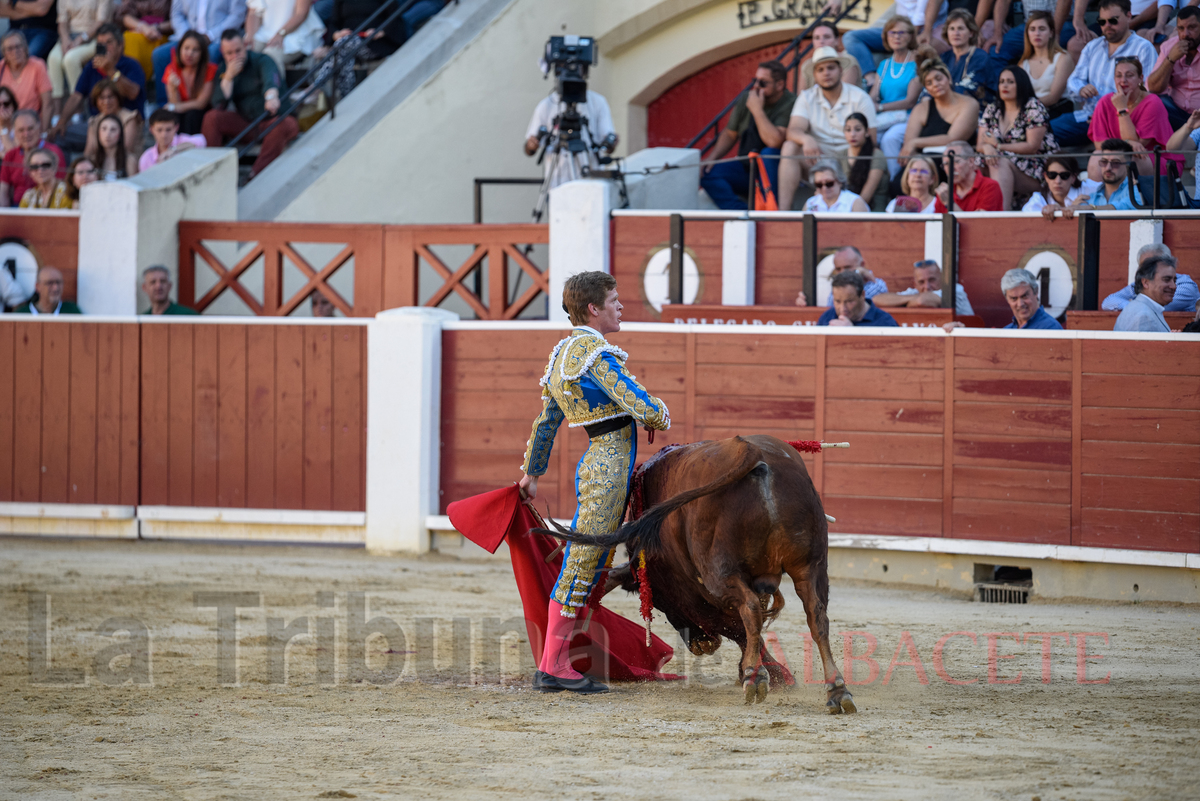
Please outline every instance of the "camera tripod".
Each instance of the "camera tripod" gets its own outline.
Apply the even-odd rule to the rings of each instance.
[[[588,119],[580,115],[574,103],[567,103],[564,111],[554,118],[552,131],[547,131],[543,138],[543,146],[537,161],[539,167],[548,155],[552,160],[545,174],[532,215],[533,222],[540,222],[547,206],[550,189],[559,184],[589,176],[591,172],[591,156],[588,145],[583,141],[582,132],[588,125]],[[592,149],[599,151],[599,146],[592,144]],[[566,158],[561,158],[562,154],[566,154]]]

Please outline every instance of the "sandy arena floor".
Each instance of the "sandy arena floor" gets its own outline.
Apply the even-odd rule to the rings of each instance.
[[[1144,605],[986,605],[924,592],[842,584],[833,586],[830,612],[839,661],[843,632],[860,631],[875,637],[878,676],[854,689],[859,715],[828,717],[822,687],[799,685],[748,708],[734,680],[738,649],[729,642],[714,656],[695,659],[680,645],[668,670],[689,674],[686,682],[617,686],[603,697],[541,696],[527,687],[532,665],[524,633],[499,635],[522,608],[507,563],[373,557],[354,549],[0,539],[0,799],[430,798],[711,799],[1195,799],[1200,797],[1200,608]],[[377,680],[403,668],[398,680],[385,686],[355,680],[346,643],[360,599],[365,592],[365,617],[393,630],[394,643],[368,638],[366,662]],[[196,607],[196,592],[245,593],[263,605],[238,611],[236,660],[218,660],[217,607]],[[799,678],[803,676],[803,609],[788,588],[788,606],[774,627]],[[1051,641],[1050,684],[1043,684],[1041,638],[995,638],[994,683],[989,682],[988,632],[1066,632]],[[316,635],[297,637],[286,651],[287,681],[279,674],[285,653],[267,618]],[[109,626],[148,632],[148,650],[126,635],[104,636]],[[915,663],[903,632],[909,633],[928,684],[913,665],[896,665],[884,684],[890,661]],[[636,599],[619,592],[610,605],[636,617]],[[238,686],[221,684],[221,667],[238,672]],[[1080,652],[1087,680],[1110,678],[1107,684],[1079,684]],[[872,679],[867,662],[856,662],[855,680]],[[856,654],[868,649],[868,637],[857,636]]]

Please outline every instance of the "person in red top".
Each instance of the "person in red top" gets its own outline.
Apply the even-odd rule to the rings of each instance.
[[[58,168],[55,173],[60,180],[65,178],[66,160],[61,150],[55,145],[45,142],[38,113],[28,110],[20,110],[14,119],[14,137],[17,146],[6,152],[0,165],[0,207],[17,206],[27,190],[35,185],[26,167],[26,154],[39,148],[44,148],[52,151],[58,156]]]
[[[1001,188],[996,181],[983,175],[977,166],[976,152],[968,142],[956,141],[947,145],[942,165],[947,175],[951,173],[950,153],[953,153],[954,207],[955,211],[1003,211],[1003,197]],[[936,189],[935,213],[946,213],[950,187],[944,182]]]
[[[163,80],[169,101],[164,107],[180,115],[182,132],[186,134],[200,134],[204,114],[210,108],[217,68],[209,59],[209,46],[206,36],[196,31],[187,31],[171,54],[171,61],[164,71]]]

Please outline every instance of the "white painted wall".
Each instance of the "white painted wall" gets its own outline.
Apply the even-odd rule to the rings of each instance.
[[[550,192],[551,203],[550,207],[549,290],[548,315],[551,322],[569,322],[569,316],[562,306],[563,287],[568,278],[580,272],[595,271],[610,272],[611,258],[611,228],[609,221],[616,193],[615,184],[604,180],[577,180],[560,185]]]

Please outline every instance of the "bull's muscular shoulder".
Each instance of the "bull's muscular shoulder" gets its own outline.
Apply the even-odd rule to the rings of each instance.
[[[564,380],[573,381],[578,379],[591,368],[604,353],[612,353],[623,365],[629,355],[616,346],[609,343],[602,337],[586,333],[571,337],[561,343],[560,374]]]

